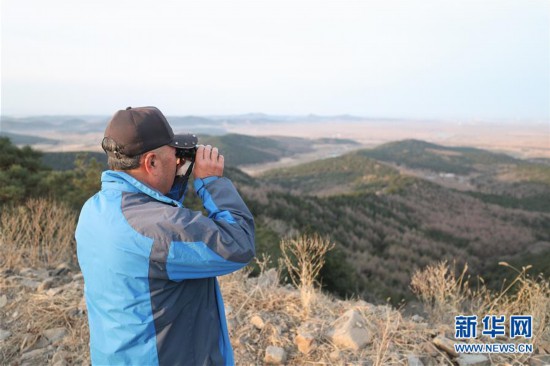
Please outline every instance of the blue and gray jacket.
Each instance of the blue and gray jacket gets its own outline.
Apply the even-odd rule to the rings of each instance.
[[[85,280],[85,294],[89,318],[91,359],[94,365],[233,365],[233,354],[229,339],[222,298],[216,276],[227,274],[245,266],[255,255],[253,217],[229,179],[214,177],[195,180],[195,188],[209,216],[184,208],[180,202],[171,199],[152,189],[125,173],[117,171],[105,171],[102,175],[102,189],[86,202],[81,212],[76,231],[78,260]]]

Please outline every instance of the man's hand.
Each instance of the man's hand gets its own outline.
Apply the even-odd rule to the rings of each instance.
[[[224,162],[224,156],[219,154],[218,148],[214,147],[213,149],[210,145],[204,146],[202,145],[198,147],[196,154],[193,173],[195,178],[205,178],[213,176],[217,176],[219,177],[223,176]]]

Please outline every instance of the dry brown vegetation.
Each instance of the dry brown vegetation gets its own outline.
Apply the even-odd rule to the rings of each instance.
[[[294,239],[285,239],[281,241],[282,260],[294,285],[299,289],[302,304],[305,317],[309,314],[310,308],[316,297],[316,292],[317,278],[325,262],[325,256],[335,246],[327,238],[323,238],[317,235],[309,236],[303,235]]]
[[[534,320],[532,341],[536,355],[485,355],[491,364],[528,364],[533,357],[550,357],[550,284],[543,278],[529,276],[527,267],[517,271],[515,279],[498,291],[490,291],[481,282],[471,285],[465,270],[457,272],[445,262],[429,265],[413,274],[411,286],[425,306],[425,314],[410,316],[389,305],[373,305],[359,299],[341,300],[315,289],[306,313],[300,291],[289,285],[280,285],[280,274],[291,269],[280,267],[270,268],[269,257],[258,262],[261,272],[258,277],[250,277],[250,270],[246,269],[220,278],[230,332],[237,364],[244,365],[264,364],[270,349],[281,349],[284,356],[280,362],[291,365],[349,364],[358,365],[409,365],[419,361],[426,365],[454,365],[458,359],[434,345],[434,338],[443,336],[453,340],[454,315],[475,314],[482,316],[488,314],[531,314]],[[2,247],[4,252],[20,240],[30,240],[19,245],[17,254],[4,259],[0,280],[0,358],[3,364],[27,365],[44,364],[89,364],[88,330],[85,306],[83,302],[83,281],[76,265],[73,239],[74,217],[61,214],[63,207],[52,206],[47,212],[47,201],[38,201],[2,214]],[[355,347],[334,336],[335,331],[351,313],[357,330],[365,335],[364,342]],[[321,237],[300,237],[287,245],[303,251],[306,243],[318,249],[317,254],[325,253],[331,245]],[[296,278],[298,284],[314,285],[316,278],[316,265],[305,270],[301,266],[310,266],[307,260],[297,261],[288,257],[297,273],[307,273],[307,281]],[[5,226],[31,224],[30,212],[41,218],[39,229],[32,238],[21,229]],[[56,255],[53,242],[48,240],[48,235],[69,235],[65,241],[58,239],[63,246]],[[481,337],[471,342],[489,342]],[[44,255],[52,249],[52,255]],[[323,260],[318,256],[316,264]]]
[[[61,204],[45,199],[30,199],[23,205],[4,209],[0,216],[0,250],[2,254],[0,261],[1,268],[12,268],[16,266],[32,267],[41,266],[50,266],[71,260],[75,253],[74,246],[74,231],[77,217],[74,211]]]

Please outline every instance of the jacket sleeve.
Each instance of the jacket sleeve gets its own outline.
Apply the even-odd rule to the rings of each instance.
[[[210,177],[205,179],[196,179],[194,185],[197,193],[201,199],[208,214],[207,218],[201,213],[179,208],[172,230],[174,236],[170,242],[166,260],[166,272],[169,279],[177,281],[187,279],[211,277],[230,273],[243,267],[255,256],[254,231],[254,221],[251,213],[229,179],[225,178]]]

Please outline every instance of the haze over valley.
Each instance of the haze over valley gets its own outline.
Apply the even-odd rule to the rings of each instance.
[[[407,139],[417,139],[448,146],[470,146],[508,154],[522,158],[550,158],[550,122],[546,120],[506,121],[437,120],[384,119],[357,117],[348,115],[336,116],[274,116],[258,113],[252,114],[229,116],[167,116],[176,133],[192,132],[201,135],[221,135],[231,133],[258,136],[286,136],[310,139],[333,138],[353,140],[364,147],[374,147],[383,143]],[[99,143],[109,116],[48,116],[18,117],[2,116],[0,127],[0,134],[17,134],[25,136],[11,136],[15,144],[29,144],[43,151],[101,151]]]

